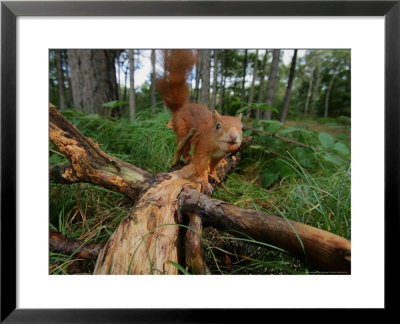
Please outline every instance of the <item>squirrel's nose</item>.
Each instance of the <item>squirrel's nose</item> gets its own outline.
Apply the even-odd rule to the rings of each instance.
[[[230,139],[232,142],[236,142],[236,141],[238,137],[238,135],[236,134],[230,134],[229,137],[230,135]]]

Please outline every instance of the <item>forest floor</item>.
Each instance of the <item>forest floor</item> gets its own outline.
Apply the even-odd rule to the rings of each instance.
[[[286,121],[285,126],[290,127],[300,127],[306,129],[313,130],[319,132],[325,132],[335,136],[339,134],[346,134],[350,135],[350,125],[339,123],[333,121],[322,123],[317,120],[311,119],[307,119],[303,120],[290,120]]]

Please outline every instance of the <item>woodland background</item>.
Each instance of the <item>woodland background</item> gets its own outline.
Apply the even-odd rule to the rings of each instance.
[[[199,51],[199,61],[189,79],[191,101],[201,103],[226,115],[244,114],[245,135],[253,138],[244,150],[240,164],[213,196],[245,208],[256,209],[324,229],[349,239],[351,235],[350,163],[351,55],[350,50],[208,49]],[[107,153],[153,173],[166,171],[170,168],[175,147],[175,134],[165,126],[171,118],[155,88],[156,74],[162,70],[159,50],[81,50],[49,50],[49,100],[86,136],[94,139]],[[91,243],[105,242],[126,214],[129,203],[125,197],[101,187],[83,183],[66,185],[50,183],[50,228],[68,237]],[[314,273],[308,266],[275,247],[248,240],[234,238],[229,234],[207,228],[204,234],[206,242],[204,257],[213,273],[234,274],[263,274]],[[50,251],[50,274],[91,273],[94,262]],[[50,164],[62,163],[66,160],[50,143]],[[147,67],[148,74],[145,82],[137,82],[138,71]]]

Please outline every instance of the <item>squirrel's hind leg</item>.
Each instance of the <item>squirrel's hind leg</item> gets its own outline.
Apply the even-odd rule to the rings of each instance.
[[[219,184],[221,181],[218,176],[216,171],[219,165],[225,159],[221,158],[219,159],[214,159],[210,161],[210,176],[215,179],[215,181]]]
[[[191,161],[191,156],[189,155],[190,149],[190,139],[193,135],[196,129],[192,128],[185,134],[183,136],[177,132],[176,131],[177,137],[177,145],[172,165],[174,165],[178,163],[180,159],[181,155],[183,157],[185,161]]]
[[[190,156],[190,143],[188,140],[184,146],[181,151],[181,156],[182,156],[184,160],[190,162],[192,160],[192,156]]]

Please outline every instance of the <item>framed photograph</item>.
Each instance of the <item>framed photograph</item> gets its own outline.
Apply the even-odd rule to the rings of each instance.
[[[1,5],[1,76],[1,321],[8,323],[37,321],[84,323],[90,321],[120,322],[141,321],[225,322],[235,318],[239,312],[263,312],[272,308],[391,308],[393,301],[389,297],[395,279],[390,261],[397,252],[389,240],[399,234],[398,217],[399,113],[400,1],[266,1],[94,1],[88,2],[40,1],[4,1]],[[341,189],[335,201],[345,200],[352,217],[335,226],[338,234],[351,240],[351,251],[332,261],[327,275],[285,269],[281,261],[279,270],[244,276],[239,267],[234,268],[231,257],[224,257],[225,274],[238,273],[230,276],[118,276],[56,275],[97,271],[97,274],[124,274],[116,270],[114,257],[108,260],[104,251],[102,264],[80,263],[80,270],[71,260],[49,253],[49,223],[71,225],[76,217],[84,218],[84,213],[69,211],[69,218],[65,218],[66,202],[75,194],[55,193],[63,196],[57,208],[49,204],[49,177],[60,175],[60,170],[49,170],[49,135],[55,145],[50,147],[50,160],[61,160],[53,156],[70,154],[59,149],[55,137],[67,134],[70,141],[74,136],[55,109],[49,108],[49,98],[57,98],[56,106],[63,105],[57,91],[57,64],[69,64],[68,70],[78,61],[83,64],[81,48],[94,56],[109,49],[129,62],[142,54],[150,62],[153,48],[165,56],[164,71],[168,71],[168,56],[182,54],[161,49],[197,49],[185,53],[181,60],[195,61],[192,53],[202,53],[204,61],[211,52],[215,66],[222,63],[222,54],[234,61],[262,65],[273,61],[273,49],[279,49],[288,77],[281,85],[282,98],[291,89],[290,70],[303,61],[301,72],[303,100],[307,107],[312,105],[312,83],[320,84],[325,97],[320,102],[320,113],[328,117],[328,102],[331,110],[348,125],[347,133],[338,140],[322,130],[312,133],[322,150],[335,144],[341,158],[349,160],[348,182],[351,187],[346,196]],[[223,110],[223,99],[210,104],[222,103],[219,111],[234,116],[230,123],[245,117],[260,120],[264,109],[278,116],[273,104],[266,107],[247,100],[257,92],[247,71],[249,94],[240,99],[240,84],[230,84],[229,107],[235,107],[234,111]],[[117,167],[119,175],[131,172],[146,179],[148,172],[126,169],[122,161],[101,153],[102,144],[95,139],[83,140],[101,156]],[[300,146],[305,144],[289,134],[293,128],[284,133],[264,127],[278,125],[261,122],[250,127],[254,133],[261,124],[263,132]],[[261,172],[260,185],[267,188],[284,176],[273,173],[272,161],[268,172]],[[329,219],[343,211],[332,207],[315,226],[334,232]],[[330,78],[323,78],[305,62],[313,62],[319,68],[327,57],[336,64],[326,68]],[[108,168],[99,180],[85,180],[112,190],[117,186],[103,183],[113,172]],[[323,258],[325,239],[320,239],[320,252],[304,262],[316,265]],[[112,114],[117,112],[114,106],[123,107],[129,94],[118,102],[113,101],[103,105]],[[300,211],[297,221],[320,206],[318,201]],[[187,274],[188,270],[170,260],[171,271]],[[329,154],[320,152],[318,156],[332,163],[342,163]],[[116,78],[128,78],[128,65],[116,65],[122,69]],[[263,215],[255,211],[239,222],[243,224]],[[194,99],[198,87],[194,76],[190,76],[193,89],[188,94]],[[340,93],[332,86],[339,79],[346,92]],[[230,211],[226,209],[217,216],[223,222]],[[149,143],[162,159],[162,148]],[[114,230],[103,226],[106,221],[96,236]],[[207,194],[210,189],[203,182],[198,187]],[[240,136],[232,132],[229,146]],[[216,112],[216,129],[223,127]],[[271,144],[269,153],[282,154]],[[126,129],[112,130],[118,138]],[[308,243],[299,228],[300,241]],[[333,174],[329,181],[338,181],[338,174]],[[133,196],[140,189],[130,187]],[[128,260],[128,274],[134,273]],[[131,193],[117,188],[129,198]],[[142,143],[131,140],[136,148]],[[82,195],[90,193],[82,186]],[[124,203],[114,199],[119,208]],[[244,229],[231,225],[230,230]],[[105,129],[106,124],[92,127]],[[213,80],[220,78],[215,70]],[[158,233],[157,241],[166,233]],[[239,74],[242,68],[232,67]],[[252,149],[259,150],[261,146],[253,145]],[[72,112],[71,119],[80,117]],[[299,153],[294,149],[288,156]],[[337,101],[329,101],[329,94]]]

